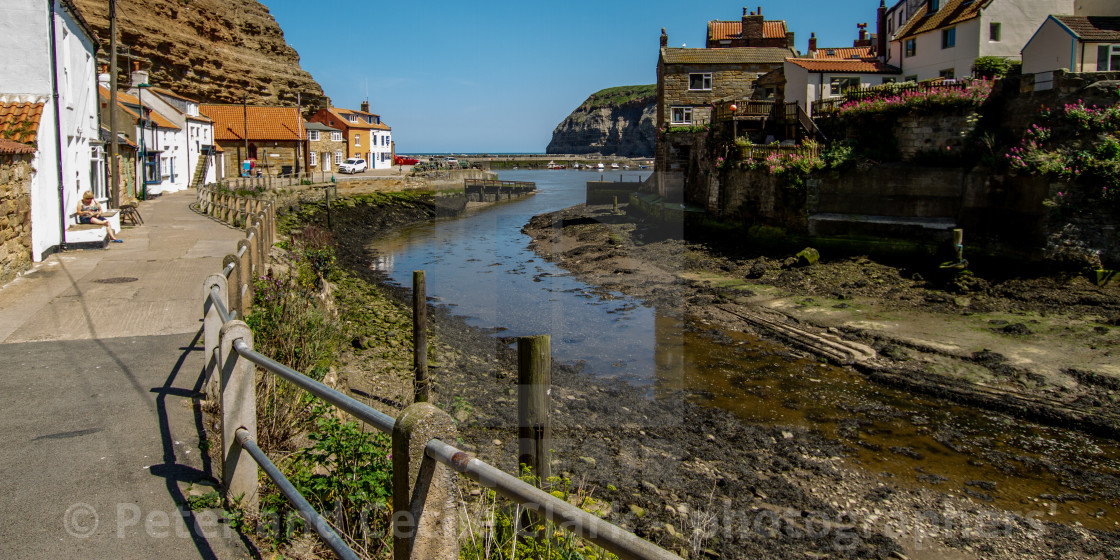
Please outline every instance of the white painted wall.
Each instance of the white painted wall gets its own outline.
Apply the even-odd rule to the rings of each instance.
[[[1082,16],[1120,16],[1120,3],[1116,0],[1075,0],[1073,15]]]
[[[1049,15],[1054,14],[1069,15],[1074,13],[1074,6],[1071,0],[996,0],[982,12],[981,19],[979,56],[1000,56],[1017,59],[1025,46]],[[1002,38],[999,42],[989,41],[990,23],[1000,22]]]
[[[375,130],[372,134],[373,141],[371,153],[372,161],[368,163],[372,169],[388,169],[392,167],[392,147],[391,132]]]
[[[901,58],[904,75],[909,76],[917,75],[919,81],[937,78],[944,69],[953,69],[956,78],[964,78],[971,75],[971,65],[978,55],[979,43],[980,17],[956,25],[956,43],[954,47],[942,49],[942,30],[936,30],[916,36],[917,43],[915,56]],[[900,48],[904,50],[904,43],[899,42]]]
[[[784,72],[786,80],[785,91],[785,102],[796,102],[805,109],[807,113],[811,110],[811,106],[813,91],[810,87],[808,70],[799,66],[786,62],[784,65]]]
[[[1049,18],[1038,30],[1022,52],[1023,68],[1023,74],[1031,74],[1062,69],[1078,68],[1080,50],[1077,46],[1077,39],[1055,20]]]
[[[56,123],[52,92],[49,4],[40,0],[5,0],[0,15],[0,74],[0,94],[8,101],[29,101],[45,103],[37,138],[37,152],[33,160],[34,172],[31,187],[32,257],[38,262],[45,253],[55,250],[61,243],[60,226],[74,223],[68,216],[75,211],[82,192],[104,184],[104,179],[93,171],[93,146],[98,140],[96,73],[93,42],[70,13],[64,10],[60,2],[55,1],[59,117]],[[56,144],[61,129],[62,165],[61,179],[58,174],[59,161]],[[61,211],[59,183],[63,184]]]

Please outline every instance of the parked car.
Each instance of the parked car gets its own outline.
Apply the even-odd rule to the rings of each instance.
[[[343,161],[338,167],[338,171],[341,173],[348,173],[352,174],[360,172],[365,172],[367,169],[367,164],[363,158],[350,158]]]

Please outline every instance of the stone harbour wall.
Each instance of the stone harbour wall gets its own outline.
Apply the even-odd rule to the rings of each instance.
[[[904,161],[911,161],[917,154],[937,152],[951,154],[954,150],[962,150],[965,139],[975,127],[978,117],[974,112],[964,115],[901,115],[893,128],[897,139],[899,152]]]
[[[30,213],[31,209],[31,194],[30,190],[32,171],[30,155],[0,154],[0,284],[6,283],[22,272],[28,269],[32,262],[32,237]]]

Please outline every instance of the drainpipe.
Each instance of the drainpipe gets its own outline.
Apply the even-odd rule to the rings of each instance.
[[[62,144],[61,142],[62,128],[60,120],[59,97],[57,71],[57,41],[55,19],[56,19],[55,0],[48,0],[49,6],[49,31],[51,35],[50,47],[52,82],[52,96],[54,108],[56,159],[58,178],[59,234],[59,252],[64,251],[66,242],[65,232],[67,228],[64,193]]]

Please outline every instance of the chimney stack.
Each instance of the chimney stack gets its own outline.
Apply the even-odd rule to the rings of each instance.
[[[367,99],[360,104],[360,110],[363,112],[369,113],[370,111],[370,105]]]
[[[808,53],[811,58],[817,50],[817,39],[814,31],[809,38],[808,47]]]
[[[131,85],[136,88],[142,84],[149,84],[149,72],[140,69],[140,63],[135,61],[133,64],[134,67],[131,76]]]
[[[663,48],[667,47],[668,43],[668,39],[665,28],[662,28],[661,32],[660,41],[660,46]]]
[[[110,78],[109,69],[107,65],[101,65],[101,69],[98,75],[98,82],[99,86],[109,89],[111,88],[111,82]]]
[[[887,14],[888,10],[885,3],[885,0],[881,0],[877,13],[876,54],[884,62],[886,62],[888,37],[887,36]]]
[[[744,46],[750,47],[759,45],[764,36],[764,23],[761,11],[749,14],[746,7],[743,11],[741,37],[745,42]]]

